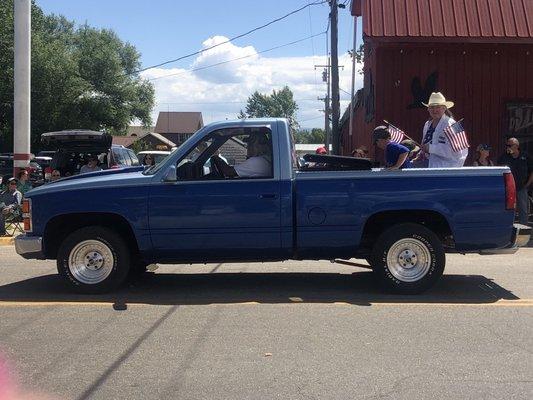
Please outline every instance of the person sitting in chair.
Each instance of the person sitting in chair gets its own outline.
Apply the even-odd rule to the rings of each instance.
[[[10,178],[7,183],[7,189],[0,194],[0,236],[6,235],[5,224],[5,218],[10,215],[17,211],[22,201],[22,195],[17,189],[18,180],[15,178]]]
[[[100,171],[103,169],[98,166],[98,159],[96,156],[90,155],[87,161],[87,164],[82,166],[80,170],[80,174],[82,174],[92,172]]]
[[[255,178],[260,177],[272,177],[272,162],[271,143],[269,138],[264,133],[252,135],[246,140],[248,144],[247,149],[247,159],[243,162],[232,167],[222,160],[220,156],[216,155],[212,158],[216,166],[225,177]]]

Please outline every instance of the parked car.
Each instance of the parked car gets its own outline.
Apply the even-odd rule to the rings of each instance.
[[[51,171],[50,165],[52,160],[52,157],[46,156],[37,156],[32,159],[32,160],[41,166],[43,174],[43,179],[44,177],[45,181],[49,179],[49,175]]]
[[[56,151],[54,150],[52,151],[39,151],[39,153],[37,153],[36,157],[46,157],[53,158],[54,155]]]
[[[62,177],[79,174],[81,167],[86,164],[89,157],[94,156],[99,160],[98,164],[102,169],[138,166],[139,162],[133,150],[125,148],[124,146],[112,145],[112,136],[104,132],[85,130],[66,130],[68,131],[50,132],[41,135],[41,142],[48,148],[53,148],[54,152],[50,164],[50,168],[59,170]]]
[[[3,178],[4,183],[13,176],[13,169],[14,165],[12,153],[3,153],[0,157],[0,174]],[[29,173],[29,179],[34,187],[42,185],[44,182],[43,168],[35,161],[30,161],[28,166],[25,168]]]
[[[86,293],[111,291],[122,283],[130,271],[143,271],[150,263],[174,263],[302,260],[366,258],[376,278],[387,289],[397,293],[414,294],[431,288],[443,273],[446,253],[513,254],[530,240],[531,228],[514,223],[516,192],[513,177],[508,167],[386,170],[373,168],[370,160],[347,157],[313,155],[309,161],[317,166],[303,169],[298,165],[287,120],[266,118],[219,122],[205,126],[161,163],[145,171],[142,167],[104,171],[70,177],[32,190],[23,204],[26,233],[15,238],[16,251],[27,259],[56,259],[59,273],[72,290]],[[236,137],[240,144],[232,149],[250,156],[244,165],[228,166],[218,155],[225,143]],[[253,175],[253,164],[261,167],[261,174]]]
[[[142,164],[145,156],[148,155],[152,156],[155,161],[155,164],[158,164],[166,158],[172,152],[168,151],[159,151],[151,150],[147,151],[142,151],[136,154],[140,164]]]

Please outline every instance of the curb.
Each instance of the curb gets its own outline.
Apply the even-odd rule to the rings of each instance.
[[[0,237],[0,246],[7,246],[14,245],[14,237]]]

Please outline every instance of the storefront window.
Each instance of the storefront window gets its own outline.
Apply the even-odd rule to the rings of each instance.
[[[518,102],[508,103],[506,107],[507,109],[507,127],[506,138],[515,137],[519,140],[521,149],[533,157],[533,101],[528,102]]]

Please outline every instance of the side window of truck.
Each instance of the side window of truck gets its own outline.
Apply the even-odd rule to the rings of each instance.
[[[270,130],[266,128],[242,128],[229,131],[224,130],[213,133],[210,137],[199,142],[177,165],[177,175],[180,180],[264,179],[269,179],[273,178],[272,157],[272,135]]]

